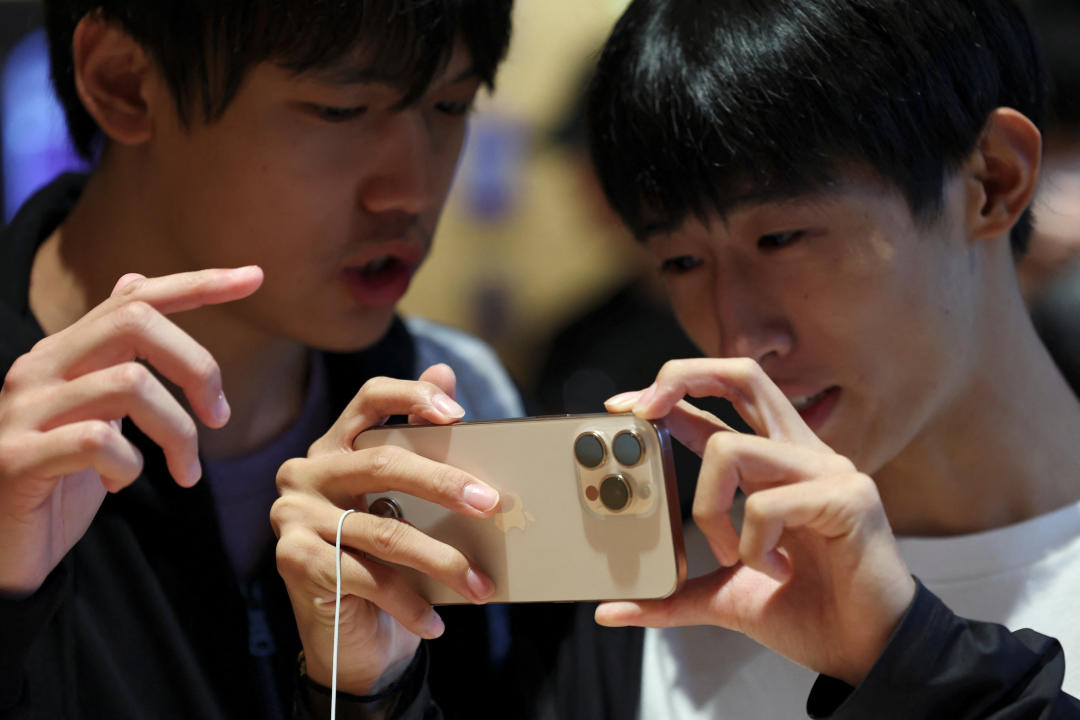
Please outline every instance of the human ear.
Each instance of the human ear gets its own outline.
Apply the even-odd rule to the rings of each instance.
[[[118,24],[107,22],[100,12],[92,12],[83,17],[76,27],[73,37],[72,53],[76,88],[83,105],[109,139],[125,145],[137,145],[149,139],[152,127],[150,108],[147,98],[146,85],[152,66],[146,51]]]
[[[1042,140],[1040,132],[1027,117],[1012,108],[996,108],[990,115],[967,165],[969,174],[967,215],[970,237],[974,240],[996,237],[1008,233],[1030,203],[1036,188],[1041,160]]]

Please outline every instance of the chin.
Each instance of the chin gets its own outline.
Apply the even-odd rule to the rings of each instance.
[[[394,318],[394,313],[388,312],[382,317],[366,316],[360,319],[352,318],[348,321],[318,328],[312,327],[304,328],[303,336],[299,338],[304,344],[319,350],[340,353],[358,352],[369,348],[383,338],[389,329]]]

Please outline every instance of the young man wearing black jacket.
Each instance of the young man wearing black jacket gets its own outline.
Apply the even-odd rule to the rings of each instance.
[[[593,158],[610,203],[655,255],[682,325],[710,359],[669,362],[650,388],[612,397],[607,408],[666,420],[674,435],[703,456],[687,541],[693,580],[665,601],[604,603],[594,611],[599,624],[648,628],[599,631],[589,617],[566,640],[549,687],[555,718],[661,718],[815,717],[1080,717],[1080,677],[1061,654],[1080,655],[1074,600],[1080,588],[1080,405],[1038,340],[1017,287],[1015,257],[1024,250],[1039,167],[1042,82],[1037,54],[1023,17],[1009,0],[729,0],[634,0],[617,25],[599,61],[589,109]],[[728,398],[757,434],[740,435],[681,401],[686,395]],[[395,612],[397,599],[365,588],[368,601]],[[737,486],[747,494],[738,531],[732,518]]]
[[[333,456],[306,476],[312,483],[332,475],[351,434],[387,415],[411,415],[435,422],[520,413],[514,389],[488,349],[456,332],[395,316],[394,307],[427,252],[463,140],[467,113],[480,86],[490,86],[508,42],[511,0],[339,3],[50,0],[45,5],[55,81],[76,144],[96,165],[88,177],[61,177],[26,204],[0,239],[0,338],[0,718],[201,718],[306,716],[328,682],[315,662],[301,675],[297,652],[317,638],[321,617],[300,604],[295,614],[275,565],[273,529],[268,519],[278,466],[287,458]],[[433,478],[413,471],[414,487],[489,511],[495,502],[490,489],[464,476]],[[361,493],[369,456],[348,457]],[[319,540],[319,516],[300,513],[299,520]],[[395,456],[402,474],[419,460]],[[459,586],[475,575],[458,563]]]

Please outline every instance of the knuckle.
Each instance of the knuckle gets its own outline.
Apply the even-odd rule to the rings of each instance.
[[[760,524],[767,520],[769,515],[767,507],[767,504],[761,494],[753,494],[748,497],[744,506],[744,523],[755,524]]]
[[[39,348],[44,341],[40,341],[29,353],[22,355],[15,360],[10,367],[4,378],[4,385],[7,390],[14,391],[22,388],[28,380],[31,374],[34,361],[34,352],[40,352]]]
[[[395,475],[402,460],[403,450],[394,446],[381,446],[367,451],[366,463],[368,474],[375,478],[385,478]]]
[[[876,485],[870,477],[860,473],[851,473],[842,477],[844,491],[861,510],[870,510],[880,505],[880,496]]]
[[[677,359],[672,359],[664,362],[657,374],[656,380],[658,384],[680,374],[684,361]]]
[[[377,391],[391,381],[387,376],[374,376],[365,381],[358,392],[358,395],[369,394]]]
[[[460,498],[464,487],[466,483],[466,476],[460,471],[455,468],[448,466],[444,466],[430,476],[430,489],[435,492],[437,496],[455,499]]]
[[[85,453],[98,453],[109,445],[114,430],[106,423],[102,421],[90,421],[79,431],[78,446],[79,450]]]
[[[132,300],[121,305],[112,315],[117,330],[124,334],[131,334],[136,335],[145,332],[156,316],[157,312],[152,306],[142,300]]]
[[[716,432],[712,433],[706,442],[706,454],[715,457],[722,457],[734,454],[737,450],[741,438],[735,433],[721,430]]]
[[[754,358],[742,357],[740,358],[734,358],[730,361],[733,377],[743,384],[750,384],[759,380],[763,379],[764,373],[760,365]]]
[[[147,280],[143,278],[137,278],[128,282],[114,294],[115,296],[126,300],[136,297],[142,290]]]
[[[370,532],[370,537],[373,551],[377,556],[385,557],[394,555],[405,542],[406,525],[398,520],[390,518],[370,518],[374,522]]]
[[[275,548],[275,559],[278,571],[286,579],[307,576],[319,563],[319,546],[305,533],[291,532],[282,534]]]
[[[284,496],[286,492],[294,489],[299,485],[299,480],[303,475],[303,467],[306,461],[301,458],[290,458],[283,463],[279,468],[275,479],[276,485],[279,495]]]
[[[127,362],[114,367],[113,372],[115,381],[121,392],[129,394],[142,395],[146,393],[153,379],[152,375],[146,367],[136,362]]]

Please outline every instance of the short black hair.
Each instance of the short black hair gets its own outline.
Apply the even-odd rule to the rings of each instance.
[[[615,26],[599,60],[588,109],[592,158],[610,203],[638,237],[679,225],[691,212],[705,219],[710,210],[723,214],[742,202],[784,198],[829,187],[846,165],[868,167],[901,190],[917,218],[941,208],[945,172],[957,169],[974,149],[990,113],[999,106],[1012,107],[1040,126],[1046,89],[1039,56],[1023,14],[1008,0],[634,0]],[[1030,233],[1030,211],[1026,211],[1011,233],[1014,252],[1023,253]]]
[[[78,151],[90,158],[101,131],[82,105],[76,91],[71,42],[78,22],[89,13],[100,13],[104,21],[117,23],[148,51],[169,85],[182,123],[188,124],[197,110],[206,123],[220,118],[234,98],[247,72],[260,62],[271,61],[298,73],[330,66],[358,50],[365,51],[373,72],[402,89],[404,106],[419,97],[448,60],[457,39],[462,39],[480,79],[490,88],[509,43],[512,0],[44,0],[45,18],[50,47],[53,82],[66,114],[70,134]]]

